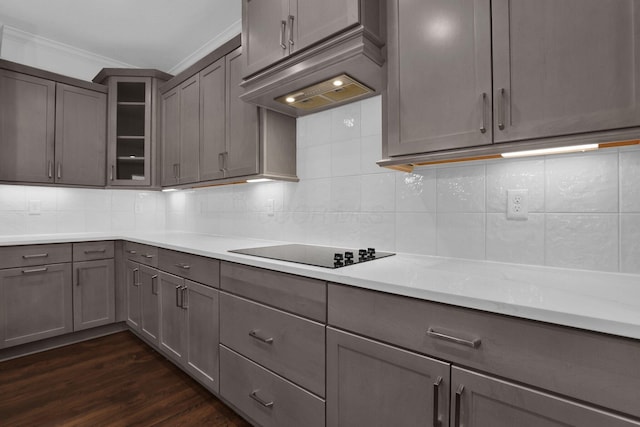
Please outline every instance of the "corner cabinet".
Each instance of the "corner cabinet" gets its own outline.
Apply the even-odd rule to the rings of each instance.
[[[0,181],[31,183],[47,183],[79,186],[100,187],[105,186],[106,128],[106,87],[78,80],[14,63],[0,60]]]
[[[269,178],[296,181],[295,119],[245,103],[240,98],[242,91],[240,85],[244,67],[244,60],[239,35],[164,85],[161,90],[162,94],[161,118],[162,126],[162,186],[193,186],[240,182],[249,178]]]
[[[560,5],[554,0],[495,0],[402,2],[398,0],[388,0],[388,90],[383,100],[384,115],[388,121],[386,150],[389,157],[484,146],[499,143],[564,137],[581,133],[611,131],[640,126],[640,44],[636,43],[640,25],[640,0],[566,0]]]
[[[107,173],[106,172],[107,186],[116,188],[127,187],[158,187],[159,153],[157,146],[159,127],[157,107],[159,100],[158,86],[173,76],[156,70],[144,69],[113,69],[109,68],[101,71],[93,80],[108,85],[108,92]]]

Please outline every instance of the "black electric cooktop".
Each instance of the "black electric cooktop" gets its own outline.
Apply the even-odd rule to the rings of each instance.
[[[283,245],[251,248],[234,250],[230,250],[230,252],[304,264],[334,269],[364,262],[370,261],[395,255],[394,253],[384,252],[376,252],[375,248],[359,249],[352,249],[298,244]]]

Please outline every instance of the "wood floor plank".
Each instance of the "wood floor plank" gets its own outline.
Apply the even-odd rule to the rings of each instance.
[[[214,396],[170,362],[129,332],[122,332],[116,334],[0,363],[0,426],[68,426],[188,426],[245,427],[250,425]]]

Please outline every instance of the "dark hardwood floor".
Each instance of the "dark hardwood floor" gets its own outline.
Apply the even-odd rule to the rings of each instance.
[[[246,422],[205,389],[128,331],[112,335],[0,363],[0,426],[229,426],[250,426]]]

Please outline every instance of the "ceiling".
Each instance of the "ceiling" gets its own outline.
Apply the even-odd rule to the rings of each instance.
[[[164,0],[0,0],[0,23],[40,36],[141,68],[156,68],[167,72],[204,45],[226,30],[241,19],[241,0],[190,0],[186,1]]]

